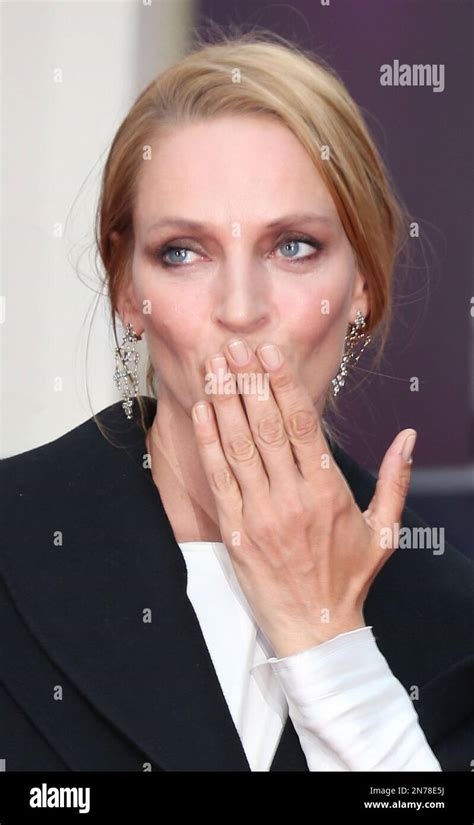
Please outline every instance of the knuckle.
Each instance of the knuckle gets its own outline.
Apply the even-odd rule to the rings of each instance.
[[[227,393],[223,392],[220,389],[216,389],[213,394],[213,402],[220,406],[231,403],[235,400],[234,396],[231,392]]]
[[[228,443],[226,451],[233,460],[240,463],[243,462],[251,462],[256,456],[256,449],[253,440],[246,434],[242,433],[231,438]]]
[[[211,447],[220,443],[218,436],[214,429],[210,431],[197,432],[196,437],[199,443],[199,444],[205,447]]]
[[[348,511],[352,503],[352,500],[347,491],[343,489],[334,489],[328,485],[320,491],[321,504],[328,516],[335,520],[345,515]]]
[[[262,520],[255,524],[252,531],[254,539],[259,543],[266,545],[274,545],[277,537],[275,525],[266,520]]]
[[[306,509],[300,500],[292,499],[285,502],[284,514],[289,524],[292,525],[297,522],[301,522],[306,519],[307,515]]]
[[[218,493],[227,492],[235,487],[235,479],[233,475],[227,467],[221,467],[211,473],[211,478],[213,490]]]
[[[286,436],[283,422],[280,416],[274,415],[262,419],[258,422],[257,429],[257,436],[259,440],[263,445],[276,446],[280,446],[284,443]]]
[[[396,476],[392,479],[391,486],[393,491],[398,498],[404,499],[408,492],[410,482],[410,478],[409,474],[404,474],[400,476]]]
[[[281,372],[277,374],[272,376],[272,383],[276,390],[285,392],[292,391],[296,388],[297,385],[293,375],[286,369]]]
[[[308,410],[300,409],[291,414],[288,419],[288,425],[290,433],[293,439],[299,441],[313,438],[316,433],[317,428],[316,417],[314,413]]]

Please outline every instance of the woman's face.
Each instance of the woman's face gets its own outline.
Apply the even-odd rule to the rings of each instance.
[[[321,413],[329,383],[338,371],[347,327],[359,308],[367,314],[366,292],[349,243],[330,196],[306,152],[292,132],[273,118],[258,116],[225,116],[174,128],[151,144],[152,158],[142,162],[134,214],[135,239],[131,281],[118,306],[122,320],[132,322],[137,333],[145,332],[149,353],[163,392],[190,415],[192,404],[204,397],[205,358],[219,351],[234,338],[243,338],[254,350],[259,343],[277,343],[309,391]]]

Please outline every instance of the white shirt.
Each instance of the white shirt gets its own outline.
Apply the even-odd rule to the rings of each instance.
[[[442,771],[441,766],[427,743],[408,693],[393,673],[376,643],[370,626],[340,634],[332,639],[309,649],[283,658],[277,658],[257,625],[238,581],[227,549],[222,542],[179,542],[188,570],[187,594],[194,608],[225,698],[252,771],[269,771],[288,713],[291,717],[310,771],[389,771],[410,770]]]

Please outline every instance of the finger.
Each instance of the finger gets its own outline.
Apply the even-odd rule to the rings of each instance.
[[[242,498],[238,483],[227,461],[221,445],[217,425],[212,407],[207,401],[199,401],[192,407],[192,418],[199,455],[209,484],[213,492],[218,510],[228,523],[232,523],[236,516],[240,516],[242,512]]]
[[[401,520],[403,510],[411,479],[412,456],[417,434],[415,430],[409,428],[402,431],[398,434],[384,456],[379,473],[374,496],[369,506],[369,510],[378,523],[384,526],[390,527]]]
[[[261,362],[246,341],[239,339],[233,339],[227,343],[224,351],[231,368],[239,380],[240,397],[246,412],[250,429],[268,477],[270,489],[275,491],[288,489],[292,482],[301,479],[287,434],[281,412],[270,387],[268,372],[263,370]]]
[[[250,503],[255,503],[269,487],[268,479],[259,453],[254,441],[241,400],[235,389],[227,362],[223,353],[218,353],[206,360],[207,379],[211,374],[214,378],[212,386],[212,402],[223,452],[239,484],[244,508]]]
[[[337,478],[337,465],[333,459],[320,424],[319,417],[312,399],[307,389],[296,376],[280,349],[271,344],[262,344],[257,349],[257,354],[265,370],[268,370],[271,388],[281,413],[285,427],[300,474],[308,481],[330,483]]]

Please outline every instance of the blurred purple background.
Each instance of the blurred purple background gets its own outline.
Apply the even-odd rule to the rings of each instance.
[[[396,305],[390,339],[378,374],[358,389],[345,387],[340,396],[345,438],[342,444],[355,458],[375,473],[388,446],[399,429],[412,426],[418,431],[413,482],[409,504],[432,523],[446,526],[446,537],[470,555],[474,555],[472,515],[474,511],[472,341],[471,297],[474,293],[471,271],[472,253],[472,161],[473,133],[472,30],[473,4],[459,0],[418,0],[390,2],[377,0],[333,0],[327,7],[316,0],[298,0],[290,4],[263,2],[259,0],[200,0],[197,26],[201,32],[214,22],[228,30],[229,24],[264,27],[293,40],[324,58],[335,68],[366,117],[369,126],[398,191],[420,228],[420,239],[411,239],[414,268],[398,270],[395,283]],[[429,86],[388,87],[380,85],[380,66],[397,60],[409,64],[445,64],[445,89],[437,93]],[[361,359],[357,375],[366,376],[368,354]],[[420,392],[410,392],[410,377],[419,377]]]

